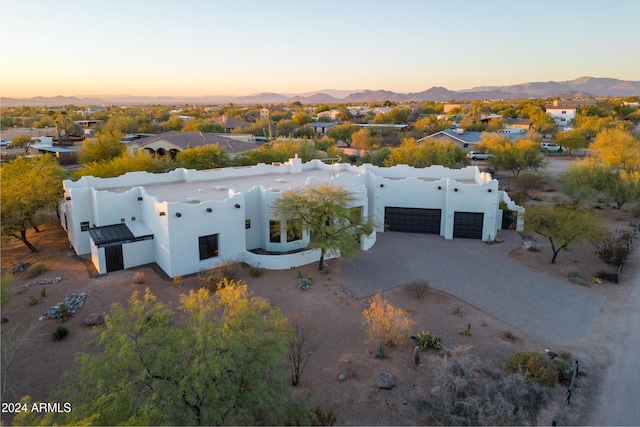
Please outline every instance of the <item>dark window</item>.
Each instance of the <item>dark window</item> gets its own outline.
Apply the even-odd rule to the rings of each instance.
[[[281,241],[281,225],[280,221],[276,221],[272,220],[269,222],[270,236],[270,242],[276,243],[280,243]]]
[[[122,218],[120,219],[121,223],[122,223],[126,222],[125,218]]]
[[[218,256],[219,234],[211,234],[213,235],[201,236],[199,238],[199,248],[200,260],[212,258]]]
[[[87,221],[80,223],[81,229],[81,231],[88,231],[89,229],[89,224],[91,224]]]
[[[298,240],[302,240],[302,220],[300,219],[293,220],[287,221],[287,242],[289,242]]]
[[[246,219],[245,222],[245,229],[250,229],[251,227],[251,223],[250,219]]]

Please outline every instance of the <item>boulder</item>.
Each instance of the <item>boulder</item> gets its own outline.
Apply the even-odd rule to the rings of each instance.
[[[104,315],[96,313],[92,313],[85,319],[84,324],[90,326],[101,325],[105,323]]]
[[[377,386],[382,389],[392,389],[395,385],[395,379],[392,374],[388,373],[383,373],[378,376],[377,381]]]

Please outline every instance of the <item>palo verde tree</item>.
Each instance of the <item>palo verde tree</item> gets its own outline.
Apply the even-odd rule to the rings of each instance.
[[[61,199],[61,184],[64,177],[64,170],[52,156],[45,155],[29,158],[21,157],[0,166],[1,186],[0,201],[2,234],[15,237],[23,242],[34,253],[39,251],[27,240],[26,231],[31,228],[38,232],[38,226],[47,220],[49,213],[55,211],[56,205]]]
[[[214,295],[203,288],[180,296],[179,313],[175,313],[168,305],[161,302],[147,289],[142,299],[134,292],[127,307],[114,303],[96,342],[104,350],[97,354],[79,354],[76,359],[77,369],[65,375],[65,381],[58,394],[73,403],[73,412],[62,416],[57,422],[63,426],[93,417],[95,425],[274,425],[316,423],[313,414],[293,397],[287,382],[287,367],[285,363],[289,326],[278,309],[271,306],[267,300],[250,296],[246,284],[223,279]]]
[[[563,189],[571,196],[578,200],[597,199],[613,200],[620,209],[627,202],[640,199],[640,141],[621,127],[615,128],[606,128],[599,132],[589,149],[593,156],[577,161],[571,165],[563,177]]]
[[[410,166],[423,168],[435,165],[440,165],[451,168],[458,168],[468,165],[469,160],[466,156],[466,151],[454,144],[433,140],[427,140],[419,143],[413,138],[407,138],[402,141],[401,146],[391,148],[388,157],[383,161],[386,167],[394,166],[400,164],[405,164]]]
[[[534,232],[548,239],[551,245],[552,253],[551,263],[554,264],[560,251],[567,248],[571,245],[596,240],[604,235],[604,228],[601,223],[601,219],[591,211],[576,203],[559,202],[554,205],[542,204],[533,204],[526,207],[525,232]]]
[[[538,169],[542,163],[542,158],[540,154],[540,146],[536,141],[529,139],[520,139],[512,143],[506,136],[494,134],[484,133],[479,147],[494,155],[486,160],[490,166],[496,169],[507,170],[511,171],[516,178],[522,170],[531,169]]]
[[[361,207],[355,205],[356,199],[353,193],[339,186],[328,184],[321,184],[302,187],[287,191],[271,205],[274,217],[286,222],[288,228],[295,234],[300,236],[305,229],[312,238],[307,246],[312,249],[320,249],[319,270],[322,270],[325,256],[328,251],[336,252],[343,256],[352,255],[359,246],[360,236],[371,234],[374,229],[373,222],[362,218]]]
[[[178,166],[189,169],[195,169],[199,170],[225,167],[231,165],[231,160],[227,151],[218,144],[210,144],[205,146],[189,148],[177,154]]]
[[[103,160],[108,161],[121,155],[122,155],[126,148],[121,142],[123,135],[119,130],[112,131],[98,132],[95,137],[97,138],[84,140],[78,154],[78,159],[81,164],[91,163],[90,162]]]

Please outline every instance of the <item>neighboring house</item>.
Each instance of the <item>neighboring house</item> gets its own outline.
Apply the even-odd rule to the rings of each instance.
[[[532,120],[525,118],[506,118],[504,128],[505,130],[512,129],[517,129],[527,131],[531,129],[533,125]]]
[[[231,132],[237,128],[248,127],[251,125],[249,122],[231,117],[227,116],[212,117],[212,121],[221,125],[225,130],[225,132]]]
[[[340,114],[340,110],[336,109],[331,109],[333,110],[324,111],[317,114],[317,118],[324,117],[325,117],[335,121]]]
[[[473,151],[478,143],[482,142],[482,134],[490,134],[490,132],[479,132],[467,131],[461,128],[457,128],[455,129],[447,129],[433,134],[417,140],[417,142],[422,142],[430,139],[434,139],[439,141],[452,143],[466,150]],[[526,133],[519,130],[511,132],[510,130],[504,130],[504,129],[495,133],[508,137],[512,142],[517,139],[524,137]]]
[[[385,168],[370,165],[326,164],[319,160],[303,163],[297,156],[286,163],[201,171],[181,169],[162,174],[135,172],[113,178],[83,177],[76,181],[63,181],[64,202],[60,206],[61,222],[77,255],[89,255],[100,274],[155,262],[170,278],[218,267],[231,260],[267,269],[287,269],[318,262],[319,250],[305,250],[311,238],[307,229],[300,235],[287,233],[287,224],[272,213],[271,204],[288,189],[319,183],[328,183],[344,187],[354,195],[353,208],[359,208],[363,218],[370,218],[376,225],[376,231],[360,239],[362,251],[374,246],[377,232],[408,232],[441,235],[446,239],[465,238],[493,240],[499,229],[508,227],[504,220],[518,212],[516,229],[522,230],[524,209],[512,202],[506,192],[499,190],[498,181],[475,167],[451,169],[440,166],[417,168],[401,165]]]
[[[422,142],[431,139],[439,141],[452,143],[463,149],[474,150],[476,146],[480,141],[483,132],[471,132],[461,128],[455,129],[447,129],[433,134],[417,140],[417,142]]]
[[[549,105],[545,107],[546,113],[554,119],[557,125],[566,125],[571,123],[575,119],[576,115],[577,107],[568,105]]]
[[[261,119],[268,119],[270,115],[270,111],[268,108],[264,107],[260,110],[260,112],[259,114]]]
[[[165,133],[132,140],[126,143],[128,152],[133,155],[141,151],[162,156],[168,155],[172,158],[175,158],[176,154],[189,148],[199,147],[214,144],[218,144],[228,152],[232,156],[242,152],[257,148],[255,144],[241,140],[237,138],[231,138],[214,133],[192,132],[171,131]]]
[[[313,122],[309,124],[309,125],[313,127],[316,134],[319,135],[323,135],[327,134],[332,127],[336,125],[336,123],[330,122]]]

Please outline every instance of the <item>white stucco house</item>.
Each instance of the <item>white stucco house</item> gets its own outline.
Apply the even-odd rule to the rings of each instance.
[[[326,164],[319,160],[303,163],[297,156],[286,163],[201,171],[181,169],[161,174],[135,172],[112,178],[83,177],[77,181],[63,181],[64,199],[60,206],[61,222],[77,255],[89,255],[100,274],[155,262],[170,277],[190,274],[216,267],[231,260],[268,269],[286,269],[317,262],[320,251],[305,250],[309,242],[308,232],[298,236],[287,235],[287,225],[273,214],[269,206],[287,189],[318,183],[330,183],[348,188],[353,194],[364,218],[371,218],[378,226],[372,234],[361,238],[361,250],[367,250],[375,244],[376,233],[389,231],[437,234],[446,239],[457,238],[494,239],[505,218],[517,212],[516,229],[522,230],[524,209],[512,202],[506,193],[498,190],[498,181],[475,167],[450,169],[439,166],[415,168],[404,165],[386,168],[369,165]]]

